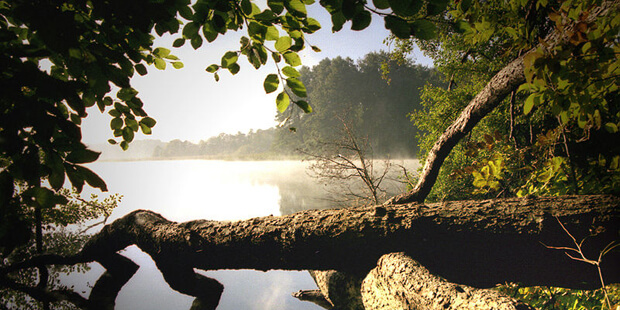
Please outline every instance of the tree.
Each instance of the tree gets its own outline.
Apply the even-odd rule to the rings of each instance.
[[[292,102],[306,112],[313,111],[308,102],[292,97],[306,98],[307,89],[299,79],[299,50],[305,46],[304,33],[315,32],[319,24],[307,14],[306,7],[311,1],[288,0],[267,2],[269,8],[262,11],[250,1],[163,1],[52,2],[30,1],[0,2],[1,61],[4,69],[0,81],[3,90],[0,138],[2,165],[0,173],[2,245],[6,250],[27,244],[27,231],[34,230],[37,252],[43,252],[42,227],[45,212],[66,201],[52,190],[61,188],[66,176],[79,191],[85,183],[105,190],[104,181],[82,165],[96,160],[99,155],[82,145],[79,123],[87,115],[86,108],[96,105],[113,117],[110,125],[122,148],[127,148],[138,130],[148,135],[155,123],[146,113],[128,78],[135,73],[146,74],[146,63],[163,69],[168,61],[174,68],[182,66],[167,48],[152,48],[152,29],[159,35],[181,31],[177,13],[186,21],[174,47],[188,42],[196,49],[230,30],[245,29],[249,34],[240,41],[240,50],[226,53],[220,63],[207,68],[218,80],[220,71],[239,72],[238,57],[243,55],[257,68],[265,64],[271,56],[277,64],[277,72],[266,77],[264,84],[266,92],[273,92],[286,83],[276,100],[277,109],[284,111]],[[480,90],[430,150],[420,181],[413,191],[392,199],[391,203],[424,201],[433,186],[439,169],[452,148],[507,96],[518,89],[530,92],[522,105],[525,115],[539,109],[558,117],[560,137],[567,142],[567,126],[576,122],[575,131],[587,135],[592,129],[605,128],[613,138],[617,137],[618,117],[610,107],[617,97],[617,35],[620,24],[618,1],[594,1],[551,3],[547,1],[495,3],[487,7],[468,1],[373,1],[375,9],[360,1],[325,0],[320,3],[332,16],[333,30],[338,32],[348,20],[355,31],[367,28],[373,12],[384,18],[386,27],[398,38],[434,39],[442,26],[463,32],[469,42],[504,50],[507,62]],[[21,289],[32,297],[45,302],[67,300],[84,307],[107,305],[136,268],[115,252],[132,241],[133,234],[142,234],[151,224],[171,231],[146,244],[171,286],[185,292],[200,295],[195,307],[213,308],[217,304],[219,284],[177,264],[179,255],[170,260],[169,251],[186,250],[182,259],[203,258],[191,239],[200,237],[183,228],[210,224],[201,221],[173,226],[155,215],[146,212],[132,214],[94,237],[78,256],[41,255],[4,267],[0,273],[3,286]],[[73,264],[97,258],[107,269],[106,275],[94,288],[90,301],[46,290],[46,265]],[[599,215],[586,212],[593,207],[588,203],[582,205],[571,220],[580,231],[587,231],[584,218],[617,221],[618,203],[612,198],[601,198]],[[40,271],[37,288],[14,286],[7,275],[34,265]],[[269,248],[290,245],[289,241],[271,238],[274,226],[250,237]],[[613,172],[607,178],[616,183],[619,157],[600,154],[598,164]],[[350,239],[347,234],[329,238],[332,245],[365,242],[377,236],[376,232]],[[301,262],[294,268],[346,268],[347,259],[318,265]],[[386,206],[361,211],[375,219],[391,216]],[[481,231],[482,235],[491,234],[510,219],[501,218]],[[296,259],[280,263],[270,255],[257,255],[273,262],[275,268],[290,267]],[[576,188],[588,178],[579,179],[579,170],[570,168],[568,174]],[[153,252],[150,246],[161,241],[169,248]],[[136,216],[154,220],[143,226],[133,220]],[[33,209],[33,221],[29,223],[23,218],[28,208]],[[115,99],[109,96],[111,82],[119,88]],[[292,240],[304,231],[292,224]],[[572,166],[573,161],[569,146],[565,147],[567,162]],[[535,219],[545,223],[545,215],[561,215],[563,211],[554,211]],[[463,244],[476,241],[475,235],[463,240],[453,238]],[[504,21],[521,21],[516,28],[504,25]],[[376,255],[368,255],[367,268],[376,262]],[[512,40],[493,37],[497,29]],[[586,149],[584,159],[587,163],[595,155]],[[312,257],[302,250],[291,258]],[[50,63],[50,70],[39,69],[44,60]],[[373,221],[359,224],[358,228],[373,227]],[[450,227],[436,223],[445,232],[458,226]],[[253,222],[244,222],[239,226],[251,227]],[[25,191],[18,190],[19,183],[25,184]],[[225,232],[221,240],[232,239]],[[608,231],[618,232],[613,224]],[[556,277],[551,282],[564,283]],[[120,231],[108,238],[107,233]]]
[[[341,58],[325,59],[312,68],[301,68],[300,79],[307,88],[307,99],[312,105],[314,113],[305,116],[299,109],[290,108],[277,116],[277,120],[282,124],[276,143],[277,149],[284,150],[305,149],[312,150],[321,141],[328,141],[340,138],[333,129],[341,125],[339,118],[346,114],[351,128],[363,136],[367,136],[376,156],[393,158],[412,157],[417,155],[417,146],[411,142],[417,131],[411,125],[406,115],[420,108],[419,97],[419,90],[427,82],[435,82],[432,69],[416,65],[409,61],[402,62],[391,60],[388,54],[384,52],[368,54],[356,61]],[[295,129],[292,133],[288,131],[291,127]]]
[[[368,204],[377,205],[383,202],[386,192],[382,184],[390,171],[391,163],[387,159],[380,162],[374,158],[372,147],[369,143],[367,138],[361,137],[353,130],[344,116],[341,120],[341,127],[333,132],[340,132],[340,139],[320,142],[318,149],[301,151],[313,162],[308,168],[312,176],[322,182],[329,183],[336,186],[331,193],[335,203],[345,206],[352,206]],[[379,165],[377,170],[375,165]]]
[[[556,142],[561,136],[567,168],[563,169],[562,177],[570,179],[574,192],[587,185],[595,169],[589,164],[596,154],[585,152],[581,161],[585,169],[579,171],[569,149],[567,134],[570,128],[579,137],[587,141],[592,128],[603,130],[603,119],[609,123],[600,134],[605,137],[615,136],[617,132],[614,126],[618,122],[615,104],[607,104],[617,99],[617,57],[610,56],[617,53],[617,26],[615,11],[617,2],[604,2],[600,5],[587,2],[558,4],[543,2],[521,5],[515,3],[511,5],[470,6],[469,2],[459,4],[451,14],[468,40],[464,49],[462,45],[450,50],[465,60],[474,52],[489,58],[485,53],[490,51],[503,57],[506,63],[476,94],[459,116],[430,149],[423,172],[414,190],[393,200],[400,202],[415,200],[423,201],[429,193],[439,173],[439,169],[454,146],[469,133],[482,118],[492,111],[509,95],[518,90],[532,91],[523,102],[523,114],[529,114],[536,103],[539,107],[543,122],[555,121]],[[600,165],[608,167],[608,174],[601,176],[614,184],[606,191],[617,192],[618,165],[614,163],[620,159],[617,148],[608,153],[598,153]],[[558,156],[554,156],[539,171],[534,170],[529,180],[545,179],[550,174],[555,174],[553,161],[563,160]],[[444,41],[454,40],[455,32],[447,30]],[[596,73],[591,80],[584,72],[584,67]],[[505,25],[506,21],[523,26],[515,28]],[[493,16],[498,19],[492,23],[484,16]],[[460,18],[470,19],[470,24],[460,22]],[[531,18],[521,18],[519,14],[524,12]],[[479,47],[489,40],[496,43]],[[516,28],[528,30],[521,33],[516,32]],[[585,174],[579,181],[578,174]],[[513,95],[511,104],[516,104]],[[597,145],[595,138],[592,144]],[[598,46],[591,50],[592,45]]]

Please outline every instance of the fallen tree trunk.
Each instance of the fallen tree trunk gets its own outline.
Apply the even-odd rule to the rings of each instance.
[[[543,244],[554,246],[572,246],[571,239],[559,224],[558,219],[578,239],[591,235],[596,229],[599,233],[584,243],[584,255],[597,258],[600,250],[618,238],[620,199],[614,196],[569,196],[565,197],[530,199],[506,199],[453,202],[329,210],[306,211],[283,217],[266,217],[234,222],[224,222],[200,220],[181,223],[170,222],[152,211],[135,211],[107,226],[90,240],[83,250],[82,255],[94,258],[118,251],[133,244],[152,256],[169,283],[174,282],[174,276],[182,274],[177,268],[222,269],[240,269],[337,270],[363,276],[375,266],[377,261],[384,253],[405,252],[434,273],[450,281],[476,287],[490,287],[508,281],[519,282],[525,285],[547,285],[591,289],[600,286],[597,272],[592,266],[569,258],[561,251],[546,248]],[[620,282],[616,253],[610,253],[608,260],[603,262],[608,282]]]
[[[596,259],[602,249],[619,238],[620,196],[568,196],[544,198],[520,198],[366,207],[331,210],[313,210],[280,217],[265,217],[233,222],[199,220],[180,223],[172,222],[151,211],[137,210],[104,227],[101,232],[93,236],[78,255],[72,257],[40,256],[19,264],[0,268],[0,279],[12,271],[42,264],[71,264],[88,261],[106,261],[118,251],[134,244],[152,257],[168,284],[177,291],[197,297],[191,309],[216,309],[223,287],[218,281],[195,273],[194,268],[206,270],[223,269],[241,269],[336,270],[349,274],[353,280],[365,278],[385,253],[403,252],[416,261],[414,265],[446,280],[436,281],[436,290],[443,285],[454,290],[443,299],[449,300],[462,287],[444,281],[480,288],[491,287],[503,282],[518,282],[525,286],[544,285],[588,289],[601,287],[597,271],[592,265],[569,258],[563,251],[544,246],[573,247],[573,242],[567,231],[578,240],[589,237],[581,246],[585,257]],[[610,252],[601,263],[607,284],[620,282],[620,252]],[[114,279],[107,287],[112,297],[129,278],[106,266]],[[386,288],[385,275],[381,263],[371,280]],[[412,303],[421,293],[411,292],[412,296],[404,297]],[[324,291],[323,296],[333,299],[350,296],[336,296]],[[96,297],[113,305],[113,298]],[[89,308],[105,308],[91,302]],[[129,264],[124,264],[126,270],[135,271]],[[409,291],[404,284],[393,284]],[[410,280],[415,287],[415,275]],[[494,298],[498,304],[502,299]]]
[[[530,310],[535,309],[495,290],[487,289],[479,289],[463,285],[451,283],[442,278],[432,274],[424,267],[403,253],[392,253],[383,256],[379,261],[378,266],[371,271],[364,280],[361,287],[361,295],[366,309],[387,310],[399,309],[406,310],[424,309],[429,310]]]

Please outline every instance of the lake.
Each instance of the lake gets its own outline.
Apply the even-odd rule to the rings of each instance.
[[[294,161],[226,161],[204,160],[168,160],[156,161],[99,162],[88,166],[106,181],[110,193],[118,193],[124,196],[119,206],[112,214],[110,222],[136,209],[147,209],[158,212],[171,221],[185,221],[197,219],[224,220],[238,220],[270,215],[284,215],[307,209],[331,208],[337,205],[328,195],[331,185],[318,182],[307,174],[308,162]],[[225,287],[218,310],[255,309],[309,310],[323,309],[309,302],[302,302],[292,297],[291,293],[300,290],[317,289],[314,281],[306,271],[273,271],[265,272],[246,270],[220,270],[200,272],[221,282]],[[116,309],[171,309],[189,309],[194,298],[171,290],[147,254],[132,246],[121,253],[140,265],[140,269],[119,293]],[[86,297],[104,268],[93,262],[91,271],[85,274],[73,274],[63,278],[63,283],[73,286]],[[406,167],[411,173],[417,169],[417,160],[399,160],[392,162]],[[402,184],[389,179],[385,184],[391,193],[401,190]],[[393,176],[397,176],[403,169],[397,168]],[[85,188],[85,198],[93,191]]]

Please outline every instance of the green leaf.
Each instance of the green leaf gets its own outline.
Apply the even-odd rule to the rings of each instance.
[[[133,141],[134,137],[134,132],[131,128],[127,127],[124,127],[122,130],[122,136],[124,140],[125,141],[129,143]]]
[[[190,42],[193,48],[196,49],[200,48],[201,44],[202,46],[203,41],[202,37],[198,36],[195,36],[197,37],[192,38]]]
[[[283,68],[282,71],[286,76],[296,78],[301,76],[301,74],[294,68],[290,66],[287,66]]]
[[[140,63],[135,65],[135,70],[142,76],[146,75],[148,73],[146,67],[142,64]]]
[[[299,101],[295,101],[295,104],[300,108],[306,113],[312,113],[312,108],[306,101],[300,100]]]
[[[277,75],[275,74],[268,74],[264,81],[264,88],[266,93],[268,94],[273,92],[276,91],[279,85],[279,79]]]
[[[388,0],[373,0],[373,5],[378,9],[386,9],[390,8],[390,4],[389,4]]]
[[[241,8],[243,13],[248,16],[252,14],[252,3],[248,0],[242,0],[241,3]]]
[[[175,69],[180,69],[184,67],[184,66],[183,62],[177,61],[178,62],[173,62],[172,64]]]
[[[292,90],[294,94],[300,97],[307,97],[307,93],[306,89],[304,85],[299,79],[295,78],[290,78],[286,79],[287,86]]]
[[[213,64],[209,66],[206,69],[206,71],[210,73],[214,73],[220,68],[219,65]]]
[[[193,13],[190,7],[188,6],[181,6],[183,7],[179,8],[179,15],[185,19],[188,20],[192,20],[193,18]]]
[[[291,0],[285,2],[285,5],[291,14],[295,16],[304,17],[307,15],[307,11],[304,3],[303,3],[299,0]]]
[[[269,23],[273,21],[278,18],[278,14],[277,16],[273,11],[269,10],[266,10],[262,12],[253,16],[254,19],[264,22]]]
[[[54,207],[57,204],[62,204],[67,203],[67,199],[63,196],[56,195],[53,191],[47,188],[41,187],[34,187],[27,190],[23,193],[23,196],[30,197],[34,198],[35,201],[40,207],[45,209]]]
[[[113,130],[121,129],[124,123],[122,119],[117,117],[118,118],[113,118],[110,123],[110,128]]]
[[[406,21],[401,18],[392,16],[387,16],[384,18],[385,24],[385,28],[389,30],[397,37],[401,39],[408,39],[411,34],[411,27]]]
[[[332,32],[336,32],[340,31],[343,27],[344,24],[347,20],[343,13],[340,11],[336,11],[338,12],[332,13],[331,18],[333,26],[332,27]]]
[[[108,143],[112,145],[113,145],[117,144],[116,140],[112,139],[108,139]]]
[[[225,54],[221,60],[221,67],[226,68],[230,65],[237,62],[238,58],[238,54],[235,52],[230,51],[226,53]]]
[[[249,23],[248,28],[248,33],[252,39],[256,42],[264,43],[262,42],[264,42],[267,30],[268,30],[267,27],[257,22],[253,21]]]
[[[399,16],[405,17],[409,17],[415,15],[421,9],[423,2],[420,0],[387,0],[394,13]]]
[[[279,33],[278,29],[274,26],[269,26],[268,28],[267,26],[267,31],[265,35],[265,40],[272,41],[277,40],[279,37]]]
[[[288,107],[290,103],[290,100],[288,94],[284,92],[280,92],[282,93],[279,93],[276,99],[276,102],[277,108],[280,113],[284,113],[284,112]]]
[[[107,113],[111,115],[109,116],[116,117],[121,117],[122,114],[117,109],[113,109],[111,110]]]
[[[138,95],[138,91],[132,88],[121,88],[117,93],[117,98],[124,101],[129,101]]]
[[[159,58],[155,58],[154,63],[155,67],[160,70],[164,70],[166,67],[166,63],[163,59]]]
[[[267,0],[267,4],[272,11],[277,14],[283,13],[282,12],[284,8],[284,1],[282,0]]]
[[[361,12],[355,15],[352,20],[352,24],[351,29],[357,31],[362,30],[366,28],[370,25],[371,21],[371,16],[370,12],[364,10],[364,11]]]
[[[292,45],[292,41],[291,37],[287,36],[283,36],[283,37],[278,38],[275,44],[275,47],[277,51],[282,53],[283,52],[289,49]]]
[[[76,168],[78,166],[71,164],[65,164],[65,167],[66,173],[73,187],[79,192],[81,192],[83,188],[85,181],[81,173],[78,172]]]
[[[166,48],[161,47],[157,47],[153,52],[154,55],[158,57],[163,58],[169,55],[170,54],[170,50]]]
[[[532,93],[534,94],[530,94],[526,99],[524,103],[523,113],[525,115],[529,114],[532,109],[534,105],[534,99],[538,97],[538,93]]]
[[[140,120],[140,124],[143,124],[149,127],[150,128],[154,127],[156,124],[156,120],[150,117],[145,117]]]
[[[615,123],[609,122],[605,124],[604,127],[608,132],[613,134],[614,133],[618,132],[618,127]]]
[[[213,42],[217,37],[219,33],[218,32],[212,25],[210,22],[206,22],[203,26],[203,29],[202,27],[204,37],[206,38],[209,43]]]
[[[139,126],[144,135],[150,135],[152,132],[151,128],[142,123],[140,123]]]
[[[294,52],[289,51],[289,52],[284,53],[283,56],[285,60],[285,62],[291,66],[295,67],[301,65],[301,60],[298,54]]]
[[[48,178],[49,183],[53,188],[57,190],[61,188],[64,184],[65,178],[65,171],[62,158],[55,152],[45,152],[45,161],[46,165],[50,168],[51,172]]]
[[[437,15],[445,11],[447,7],[449,1],[447,0],[432,0],[434,1],[429,1],[427,5],[427,11],[428,15]]]
[[[200,26],[198,23],[194,22],[190,22],[184,26],[182,33],[185,38],[188,39],[193,40],[194,38],[198,37],[198,33]]]
[[[130,144],[126,141],[121,141],[120,146],[122,150],[126,151],[128,149],[129,145]]]
[[[238,73],[240,69],[240,67],[238,63],[234,63],[234,64],[229,65],[227,69],[228,69],[231,74],[234,75]]]
[[[321,25],[320,24],[316,19],[309,17],[306,20],[307,24],[307,27],[309,31],[309,32],[306,33],[313,33],[321,29]]]
[[[139,126],[137,121],[134,119],[126,118],[125,121],[126,126],[130,128],[134,131],[138,131]]]
[[[436,37],[436,28],[435,24],[427,20],[418,19],[411,24],[411,31],[416,38],[423,40],[427,40],[432,39]]]
[[[95,173],[89,169],[85,167],[81,166],[74,166],[77,170],[82,176],[85,181],[91,186],[95,188],[99,188],[101,191],[105,192],[108,190],[106,184],[101,177],[100,177]]]
[[[67,155],[66,160],[67,162],[76,163],[89,163],[93,162],[97,160],[101,154],[100,152],[96,152],[85,148],[81,149],[78,149],[71,152]]]

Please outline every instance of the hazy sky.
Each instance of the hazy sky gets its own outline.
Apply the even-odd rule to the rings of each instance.
[[[238,59],[242,69],[237,75],[233,76],[227,72],[220,73],[221,81],[215,82],[213,75],[204,71],[207,66],[214,63],[219,64],[221,56],[228,50],[239,50],[239,40],[245,31],[227,33],[210,44],[206,42],[200,49],[194,50],[188,42],[181,48],[172,48],[172,42],[176,36],[159,38],[155,41],[155,45],[170,48],[173,54],[179,57],[186,67],[178,70],[168,66],[163,72],[150,65],[148,74],[143,77],[136,74],[132,80],[132,84],[145,104],[145,109],[149,115],[157,120],[157,124],[153,129],[153,134],[149,136],[138,134],[135,139],[157,139],[168,141],[175,139],[188,140],[195,142],[223,133],[247,132],[251,129],[266,129],[276,125],[274,118],[276,114],[275,97],[279,91],[266,95],[263,88],[263,81],[266,75],[276,71],[272,63],[256,71],[243,56]],[[303,65],[310,66],[316,65],[321,59],[342,56],[358,60],[369,52],[389,49],[383,42],[388,35],[381,18],[374,16],[372,24],[364,31],[351,31],[349,21],[340,32],[332,33],[330,15],[317,4],[309,6],[309,15],[317,19],[322,24],[322,29],[306,38],[323,51],[319,53],[313,52],[308,46],[301,54]],[[113,136],[109,128],[110,116],[99,112],[96,108],[90,108],[88,117],[83,124],[84,142],[88,144],[104,143]],[[432,63],[418,52],[414,55],[416,62],[427,65]]]

